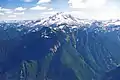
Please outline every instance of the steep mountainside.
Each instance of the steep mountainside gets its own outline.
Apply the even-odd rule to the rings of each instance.
[[[120,25],[116,24],[110,21],[104,21],[82,20],[74,17],[70,15],[66,15],[62,13],[57,13],[57,14],[47,19],[40,20],[34,21],[27,21],[12,23],[8,23],[4,22],[0,23],[0,76],[0,80],[102,80],[104,76],[107,77],[105,72],[112,71],[110,70],[117,68],[120,63],[120,53],[119,55],[120,49],[120,33],[119,28],[120,30]],[[118,24],[119,20],[116,20]]]

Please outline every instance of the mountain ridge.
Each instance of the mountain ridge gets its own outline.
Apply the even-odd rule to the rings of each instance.
[[[60,80],[102,80],[105,74],[113,69],[117,68],[120,63],[120,58],[119,60],[120,54],[119,55],[120,50],[120,38],[119,40],[120,32],[120,25],[118,24],[114,24],[115,22],[119,22],[119,20],[111,21],[107,21],[87,20],[79,20],[78,19],[78,24],[72,25],[68,23],[67,23],[69,16],[71,21],[73,21],[69,15],[66,16],[64,13],[56,13],[58,14],[51,16],[53,17],[49,17],[41,22],[41,20],[17,22],[13,23],[0,23],[0,56],[0,78],[8,78],[4,80]],[[46,21],[48,24],[51,19],[54,19],[52,24],[45,25],[39,24],[37,24],[37,23]],[[66,25],[61,22],[62,19],[66,20],[67,18]],[[82,23],[83,24],[79,23],[81,21]]]

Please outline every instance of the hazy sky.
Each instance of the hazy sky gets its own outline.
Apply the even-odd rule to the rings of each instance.
[[[55,14],[57,12],[62,12],[69,13],[75,16],[78,16],[82,18],[95,19],[120,19],[120,0],[0,0],[0,20],[13,19],[31,19],[38,19],[42,17],[47,17],[47,16]]]

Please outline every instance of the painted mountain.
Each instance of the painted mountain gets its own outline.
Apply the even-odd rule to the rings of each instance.
[[[0,80],[118,80],[120,72],[119,68],[120,60],[120,20],[109,20],[105,21],[91,20],[77,18],[69,14],[62,13],[58,13],[54,15],[44,19],[37,20],[31,21],[33,20],[15,21],[1,21],[0,24]]]

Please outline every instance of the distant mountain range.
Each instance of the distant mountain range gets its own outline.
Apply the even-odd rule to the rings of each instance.
[[[105,77],[105,80],[117,80],[113,78],[115,75],[106,76],[112,71],[118,68],[119,68],[120,60],[120,20],[106,20],[108,21],[102,20],[90,20],[77,18],[72,16],[73,15],[62,13],[58,13],[54,15],[47,18],[42,19],[38,20],[34,20],[14,21],[1,21],[0,24],[0,80],[103,80]],[[116,71],[115,73],[112,74],[116,74]]]

